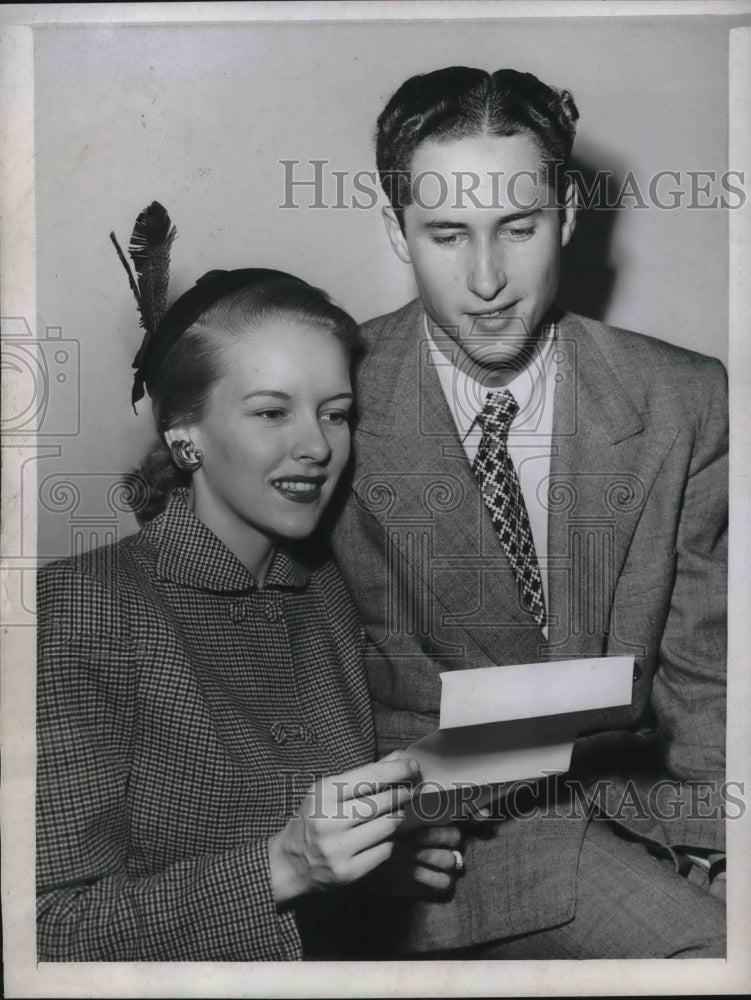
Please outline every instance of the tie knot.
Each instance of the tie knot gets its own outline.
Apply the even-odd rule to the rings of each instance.
[[[518,412],[519,406],[513,395],[507,388],[496,390],[489,393],[482,409],[478,415],[477,420],[484,432],[494,435],[505,435],[508,430],[510,424]]]

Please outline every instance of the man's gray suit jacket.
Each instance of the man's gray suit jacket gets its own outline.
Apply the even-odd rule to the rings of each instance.
[[[632,706],[601,711],[576,745],[571,773],[589,787],[600,777],[598,804],[640,835],[664,845],[723,849],[723,821],[717,818],[724,772],[727,474],[726,374],[720,362],[660,341],[566,313],[559,320],[551,469],[545,492],[548,511],[549,638],[519,605],[517,586],[473,478],[425,340],[422,304],[418,301],[363,326],[366,351],[357,380],[358,414],[351,485],[333,526],[334,551],[361,613],[368,638],[367,663],[380,753],[403,747],[437,727],[441,671],[586,656],[636,655]],[[405,947],[449,947],[525,933],[564,922],[574,915],[577,861],[587,819],[581,798],[552,779],[516,813],[467,843],[466,876],[458,881],[453,902],[412,904]],[[673,778],[682,785],[655,784]]]

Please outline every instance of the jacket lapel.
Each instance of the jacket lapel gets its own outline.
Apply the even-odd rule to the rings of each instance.
[[[655,478],[680,429],[653,425],[635,407],[590,330],[575,316],[565,315],[559,327],[558,379],[555,390],[553,448],[548,495],[549,580],[550,630],[546,655],[554,659],[585,655],[600,655],[605,652],[614,592],[636,526]]]
[[[501,548],[462,447],[425,338],[422,307],[418,300],[399,312],[378,334],[378,348],[363,365],[359,395],[362,418],[355,437],[357,469],[354,485],[360,504],[380,522],[388,538],[389,551],[398,550],[402,567],[408,567],[412,579],[404,584],[422,603],[418,613],[422,620],[411,623],[414,631],[432,633],[430,617],[440,616],[439,626],[461,626],[477,648],[493,663],[512,663],[538,659],[542,635],[531,616],[519,606],[517,586],[507,559]],[[451,666],[452,650],[439,647],[431,655]]]

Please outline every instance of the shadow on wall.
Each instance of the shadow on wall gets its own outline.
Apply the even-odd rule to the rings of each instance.
[[[611,262],[611,251],[618,209],[612,206],[622,185],[619,175],[611,169],[596,168],[587,161],[573,157],[570,168],[576,178],[579,191],[580,205],[577,215],[577,226],[571,241],[562,254],[560,285],[557,301],[566,308],[597,320],[604,320],[615,287],[616,271]]]

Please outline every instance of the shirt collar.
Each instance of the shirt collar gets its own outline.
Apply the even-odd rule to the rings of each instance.
[[[194,515],[189,505],[190,492],[186,487],[171,491],[166,510],[143,530],[152,536],[158,549],[157,573],[160,578],[199,589],[216,592],[245,592],[259,589],[256,579],[220,539],[201,521]],[[276,549],[271,566],[263,588],[301,590],[306,586],[310,575],[309,569],[293,557],[282,547]]]
[[[530,363],[510,380],[505,386],[513,395],[520,408],[513,422],[514,430],[519,432],[532,431],[538,426],[540,409],[548,403],[547,394],[554,391],[554,381],[551,377],[555,359],[554,345],[557,337],[557,323],[542,326],[545,336],[540,348]],[[486,398],[492,390],[445,358],[431,334],[427,313],[424,311],[424,330],[433,363],[441,368],[439,373],[461,440],[465,438],[473,426]]]

